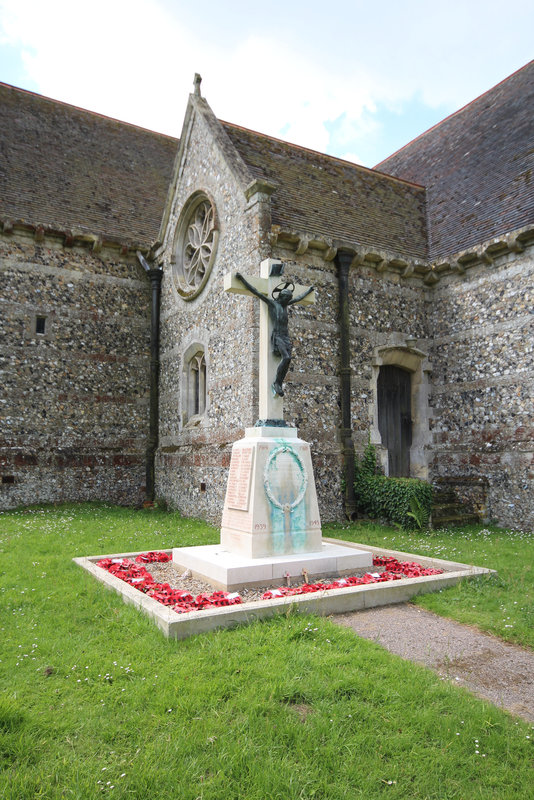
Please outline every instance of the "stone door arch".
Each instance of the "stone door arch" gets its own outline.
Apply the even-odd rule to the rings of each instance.
[[[372,387],[373,402],[371,440],[377,449],[385,475],[400,475],[428,479],[429,473],[430,436],[429,421],[431,410],[428,406],[430,365],[424,352],[413,346],[410,339],[406,343],[376,348],[374,353]]]

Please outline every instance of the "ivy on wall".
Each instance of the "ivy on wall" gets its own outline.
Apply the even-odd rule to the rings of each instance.
[[[355,492],[359,511],[369,517],[383,519],[406,528],[420,528],[427,527],[430,519],[432,504],[432,486],[425,481],[413,478],[387,477],[379,472],[375,447],[368,443],[361,460],[356,462],[355,479]]]

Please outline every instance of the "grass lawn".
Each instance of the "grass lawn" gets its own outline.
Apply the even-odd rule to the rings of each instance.
[[[265,622],[177,642],[166,640],[150,621],[71,562],[74,556],[217,542],[218,532],[202,523],[160,511],[138,511],[91,504],[0,513],[0,643],[0,798],[142,798],[190,800],[292,800],[354,798],[457,799],[529,797],[534,777],[534,728],[434,676],[430,671],[407,663],[325,619],[287,614]],[[435,597],[440,614],[450,607],[457,617],[474,605],[472,621],[489,626],[508,616],[515,627],[502,629],[509,639],[517,636],[529,614],[524,610],[528,594],[532,614],[532,572],[523,568],[532,563],[533,538],[491,533],[405,535],[385,528],[328,528],[326,534],[483,564],[504,570],[494,586],[445,591]],[[498,591],[497,614],[492,602]],[[522,588],[522,602],[513,605]]]
[[[498,575],[482,576],[474,580],[461,582],[455,587],[417,598],[414,602],[441,615],[475,625],[508,641],[534,648],[534,532],[508,531],[494,527],[470,526],[460,529],[412,532],[401,531],[376,525],[355,524],[349,527],[331,526],[328,530],[329,535],[357,542],[380,545],[403,551],[442,558],[497,570]]]

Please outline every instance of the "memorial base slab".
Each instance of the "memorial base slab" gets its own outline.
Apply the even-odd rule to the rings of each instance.
[[[348,575],[359,569],[368,569],[372,567],[372,556],[370,552],[328,542],[322,542],[319,552],[292,554],[254,558],[226,550],[221,544],[180,548],[173,549],[173,565],[180,573],[189,568],[193,575],[206,580],[216,588],[231,591],[237,591],[246,587],[255,588],[277,584],[282,586],[288,574],[292,579],[302,579],[303,571],[307,571],[310,582],[324,577]]]

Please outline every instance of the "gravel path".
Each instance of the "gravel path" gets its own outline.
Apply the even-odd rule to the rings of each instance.
[[[534,723],[534,652],[502,641],[477,629],[439,616],[410,604],[400,604],[337,615],[332,618],[335,623],[349,627],[358,635],[374,641],[403,658],[429,667],[442,677],[468,689],[479,696],[512,713]]]

